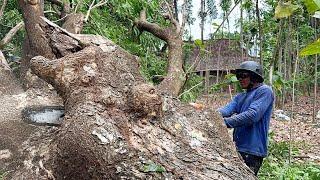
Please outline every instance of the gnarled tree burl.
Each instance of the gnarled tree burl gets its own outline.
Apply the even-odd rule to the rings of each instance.
[[[138,59],[110,41],[98,36],[69,34],[57,27],[47,24],[46,36],[53,40],[59,36],[68,37],[64,47],[68,47],[71,52],[58,59],[49,60],[41,56],[34,57],[31,61],[31,69],[44,80],[53,85],[63,98],[66,112],[65,118],[58,134],[50,146],[50,154],[43,166],[56,178],[61,179],[146,179],[150,178],[163,179],[256,179],[250,171],[239,159],[232,142],[222,121],[218,115],[208,110],[198,111],[191,106],[182,104],[173,98],[159,95],[156,89],[151,85],[145,82],[139,72]],[[50,48],[57,48],[52,51],[57,53],[59,43],[53,43]]]

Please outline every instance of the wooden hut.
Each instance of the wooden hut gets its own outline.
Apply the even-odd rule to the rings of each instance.
[[[238,65],[242,62],[247,60],[251,60],[258,61],[258,57],[253,57],[249,55],[247,49],[240,46],[240,42],[238,40],[230,39],[219,39],[215,40],[205,41],[205,50],[200,51],[199,47],[194,48],[191,54],[186,58],[186,62],[190,65],[196,64],[194,72],[201,76],[205,77],[207,71],[209,75],[209,85],[220,82],[222,81],[225,75],[231,72],[231,74]]]

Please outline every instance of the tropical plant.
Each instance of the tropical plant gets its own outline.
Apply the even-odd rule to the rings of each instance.
[[[275,179],[273,180],[284,179],[295,179],[312,180],[316,180],[320,178],[320,166],[312,163],[302,163],[296,162],[289,164],[287,163],[289,155],[290,148],[290,144],[288,141],[276,142],[274,139],[274,132],[269,132],[269,143],[268,150],[269,148],[269,153],[268,157],[264,159],[263,164],[260,170],[258,175],[259,179],[264,180],[270,180]],[[293,143],[292,152],[293,155],[300,155],[298,147],[304,144],[303,142],[297,142]]]

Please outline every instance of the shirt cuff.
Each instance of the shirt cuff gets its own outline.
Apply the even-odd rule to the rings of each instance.
[[[232,128],[231,123],[230,125],[230,120],[228,120],[225,118],[224,117],[224,121],[227,127],[228,128]]]

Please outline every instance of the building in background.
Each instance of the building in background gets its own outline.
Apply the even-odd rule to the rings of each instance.
[[[207,71],[209,75],[209,86],[213,84],[221,82],[224,78],[224,76],[230,73],[233,73],[234,69],[239,66],[241,62],[248,60],[258,61],[259,59],[258,57],[254,57],[249,55],[249,53],[247,49],[240,46],[239,40],[229,39],[218,39],[214,40],[208,40],[204,42],[205,49],[200,51],[200,47],[195,47],[191,52],[186,58],[186,63],[190,65],[197,64],[193,72],[201,76],[206,77]]]

